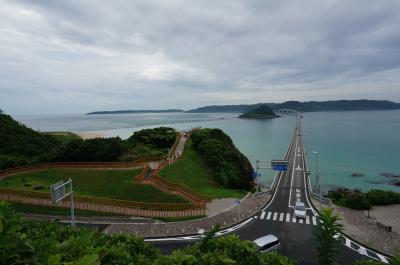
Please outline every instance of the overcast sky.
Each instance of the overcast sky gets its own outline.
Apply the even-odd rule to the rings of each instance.
[[[293,1],[278,0],[274,1],[184,1],[167,0],[154,1],[116,0],[108,1],[0,0],[0,108],[11,114],[44,113],[80,113],[97,110],[182,108],[187,109],[205,105],[268,102],[280,102],[288,100],[371,99],[388,99],[400,102],[400,0],[354,1],[325,1],[321,0]]]

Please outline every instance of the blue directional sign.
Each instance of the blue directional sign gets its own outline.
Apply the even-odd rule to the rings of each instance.
[[[288,167],[287,165],[275,165],[274,168],[274,170],[281,171],[285,171],[289,168]]]
[[[289,161],[287,160],[271,160],[271,166],[274,170],[281,171],[286,171],[288,169]]]
[[[257,172],[256,171],[252,171],[252,177],[255,178],[257,177]]]

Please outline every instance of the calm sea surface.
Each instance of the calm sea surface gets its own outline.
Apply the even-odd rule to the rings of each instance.
[[[328,188],[342,186],[366,190],[375,188],[400,191],[399,187],[390,184],[395,178],[386,178],[380,173],[389,173],[400,176],[400,110],[395,111],[324,112],[308,113],[303,114],[303,130],[310,168],[314,171],[316,157],[310,152],[314,150],[319,152],[319,163],[324,185]],[[220,128],[230,135],[236,145],[250,160],[255,165],[255,160],[269,160],[282,158],[290,140],[295,124],[294,117],[283,117],[271,120],[243,120],[237,118],[237,114],[215,113],[210,114],[170,113],[163,114],[132,114],[96,115],[15,115],[15,119],[36,130],[45,131],[60,131],[91,132],[109,136],[119,136],[126,139],[136,130],[160,126],[169,126],[179,129],[188,129],[196,127]],[[266,183],[270,183],[274,175],[273,171],[263,169],[261,178]],[[360,177],[350,177],[353,172],[365,174]]]

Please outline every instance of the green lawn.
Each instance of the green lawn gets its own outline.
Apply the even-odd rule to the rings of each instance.
[[[35,205],[16,203],[10,203],[14,209],[18,212],[24,213],[43,214],[49,215],[70,216],[71,212],[70,213],[70,208],[54,207],[41,206]],[[74,213],[77,216],[116,216],[116,214],[103,212],[89,211],[87,211],[76,209],[75,208]]]
[[[227,189],[219,186],[214,182],[212,180],[210,170],[206,168],[201,158],[192,147],[190,138],[186,144],[183,158],[179,161],[171,165],[166,167],[159,172],[159,175],[164,177],[170,181],[176,183],[183,184],[203,195],[213,198],[226,198],[230,197],[235,198],[242,198],[246,193],[246,191]]]
[[[93,170],[71,169],[48,169],[50,170],[39,171],[27,173],[23,173],[9,177],[3,181],[0,187],[19,189],[32,191],[49,192],[48,186],[62,179],[66,180],[70,177],[73,181],[73,187],[75,194],[80,195],[94,196],[114,199],[129,200],[143,202],[188,202],[181,197],[165,193],[150,185],[138,184],[133,182],[133,177],[137,175],[143,169],[117,170]]]
[[[78,135],[74,133],[70,132],[43,132],[43,134],[51,135],[52,136],[57,139],[64,144],[65,144],[73,140],[78,140],[82,138]]]

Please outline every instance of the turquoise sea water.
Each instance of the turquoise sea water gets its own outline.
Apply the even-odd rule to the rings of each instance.
[[[315,164],[315,157],[310,151],[315,150],[319,152],[319,162],[324,184],[328,188],[339,186],[366,189],[376,188],[400,191],[400,188],[389,184],[392,180],[379,175],[384,172],[400,175],[400,111],[395,111],[324,112],[308,113],[303,114],[303,131],[310,169],[314,170]],[[230,135],[236,145],[249,159],[255,165],[255,160],[269,160],[282,158],[292,135],[295,121],[293,117],[283,117],[271,120],[248,120],[238,119],[236,114],[211,113],[213,114],[166,113],[159,114],[80,115],[21,115],[13,117],[19,121],[34,129],[44,131],[57,131],[94,132],[109,136],[129,137],[134,131],[144,128],[162,126],[170,126],[180,130],[199,126],[205,128],[220,128]],[[263,170],[261,178],[266,183],[270,183],[275,173],[270,170]],[[353,172],[363,173],[364,177],[350,177]]]

